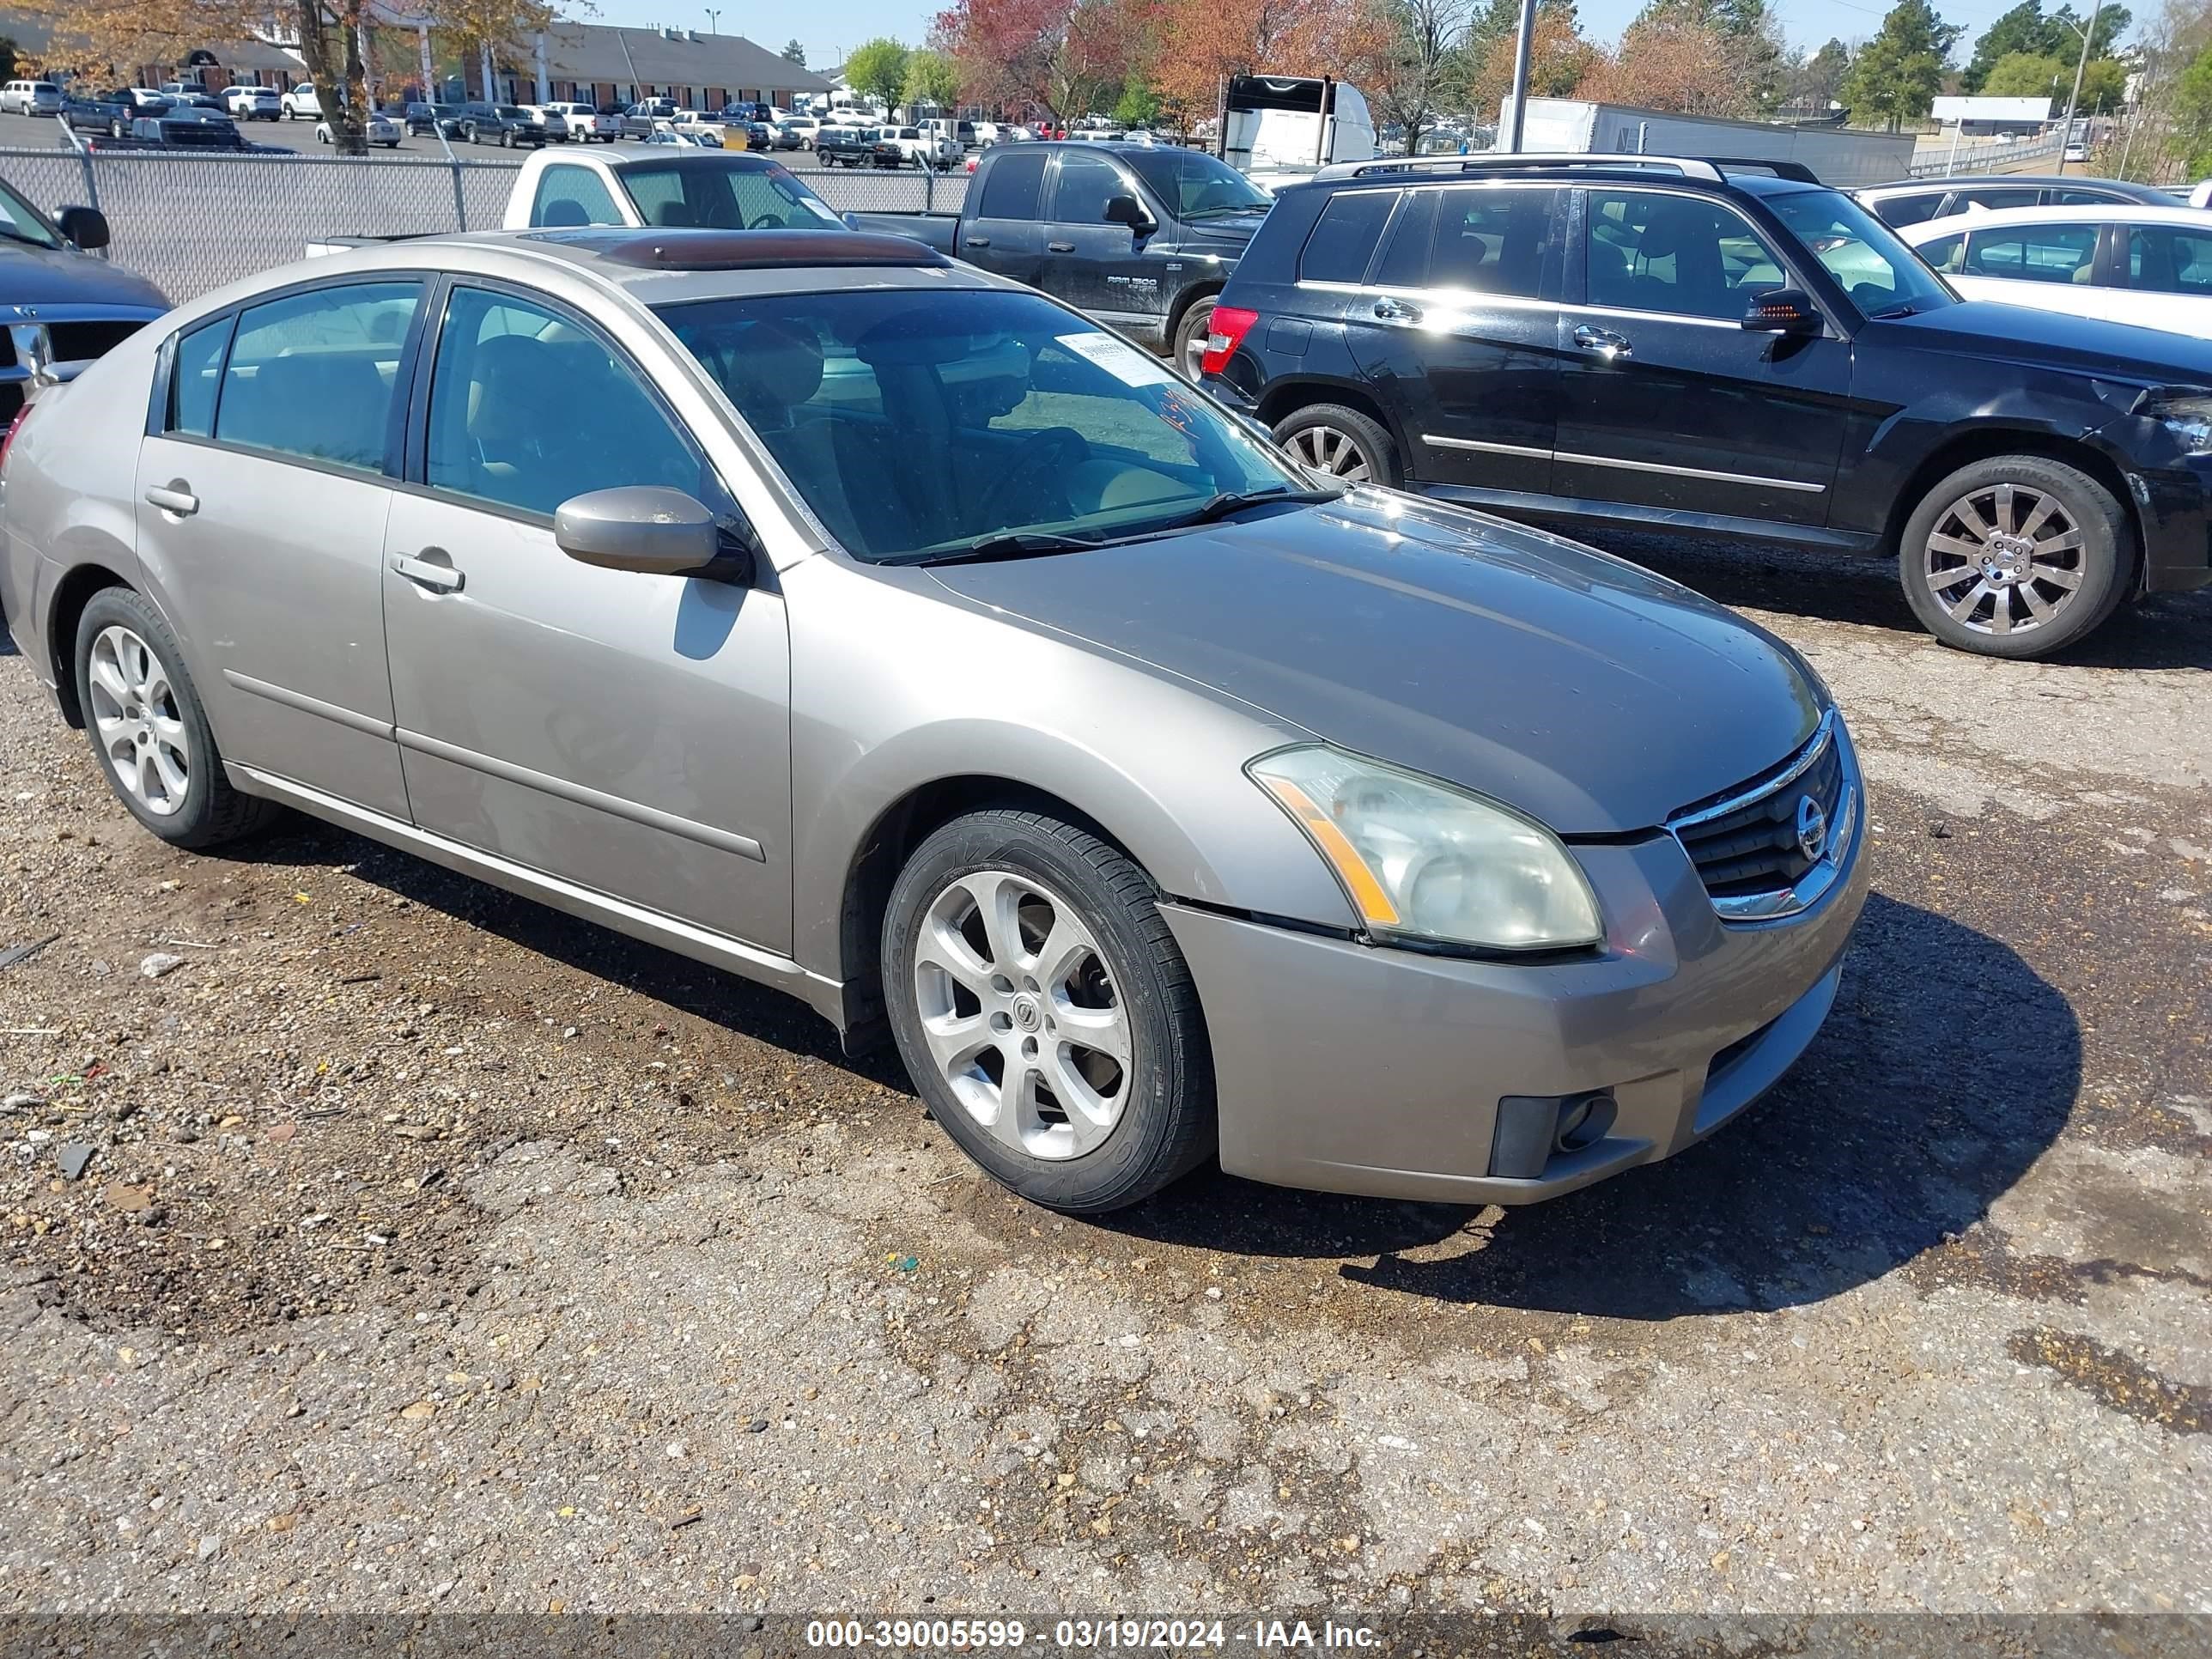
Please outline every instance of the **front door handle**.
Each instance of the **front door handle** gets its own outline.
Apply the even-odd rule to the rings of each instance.
[[[1378,320],[1408,322],[1418,322],[1422,315],[1419,307],[1401,300],[1386,297],[1376,301],[1373,307],[1373,314]]]
[[[1048,251],[1058,253],[1072,252],[1074,249],[1074,246],[1072,242],[1061,241],[1051,241],[1047,244]]]
[[[1633,350],[1631,343],[1626,337],[1613,331],[1583,324],[1574,330],[1573,339],[1577,348],[1597,354],[1607,363],[1631,357]]]
[[[190,516],[197,513],[200,503],[185,479],[172,479],[169,485],[149,487],[144,491],[144,501],[166,513],[179,518]]]
[[[449,556],[439,548],[425,548],[421,557],[394,553],[390,562],[392,571],[425,588],[439,592],[459,592],[464,584],[464,574],[452,565]]]

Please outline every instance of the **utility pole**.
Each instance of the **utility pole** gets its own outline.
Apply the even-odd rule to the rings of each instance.
[[[2101,8],[2101,0],[2093,0],[2093,9],[2087,29],[2082,33],[2082,46],[2071,94],[2069,99],[2062,138],[2061,156],[2057,172],[2063,176],[2066,167],[2066,152],[2073,143],[2074,124],[2090,51]]]
[[[1506,153],[1518,153],[1522,150],[1537,0],[1521,0],[1516,47],[1514,70],[1510,91],[1511,115],[1503,149]]]

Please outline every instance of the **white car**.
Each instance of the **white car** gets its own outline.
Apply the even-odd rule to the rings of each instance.
[[[775,125],[799,136],[805,149],[811,149],[822,125],[821,121],[811,115],[793,115],[781,120]]]
[[[397,150],[403,135],[399,124],[380,113],[370,116],[367,127],[367,142],[373,146],[381,146]],[[324,144],[334,144],[334,136],[331,124],[325,120],[319,123],[316,128],[316,137]]]
[[[279,101],[282,116],[286,120],[312,118],[319,118],[324,113],[320,108],[317,89],[312,82],[305,82],[295,87],[283,94]]]
[[[878,133],[877,143],[895,146],[900,153],[902,165],[910,164],[919,168],[947,171],[960,160],[963,151],[956,138],[916,126],[885,127]]]
[[[2212,211],[2113,204],[2076,208],[2026,208],[1957,215],[1904,228],[1898,233],[1966,297],[2053,310],[2212,339]]]
[[[225,109],[235,120],[264,119],[274,122],[283,118],[283,107],[279,94],[271,88],[235,85],[224,89],[221,95]]]
[[[543,116],[558,116],[565,124],[568,137],[585,143],[595,139],[611,143],[622,135],[622,123],[619,117],[602,113],[589,104],[579,102],[558,102],[536,106],[525,106]]]
[[[21,115],[47,115],[58,113],[64,104],[64,94],[58,84],[46,81],[18,80],[8,82],[0,91],[0,112]]]

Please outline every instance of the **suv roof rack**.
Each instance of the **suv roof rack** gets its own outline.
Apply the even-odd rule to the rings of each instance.
[[[1403,174],[1460,173],[1510,169],[1583,168],[1658,169],[1706,182],[1722,183],[1723,169],[1766,171],[1779,179],[1814,185],[1822,182],[1801,162],[1733,157],[1699,158],[1625,153],[1550,154],[1526,152],[1492,153],[1459,156],[1397,159],[1335,164],[1321,169],[1314,178],[1323,180]]]

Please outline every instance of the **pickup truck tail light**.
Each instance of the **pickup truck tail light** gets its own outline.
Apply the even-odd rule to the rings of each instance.
[[[1259,313],[1246,308],[1217,306],[1211,314],[1210,330],[1201,362],[1202,374],[1221,374],[1245,337],[1259,320]]]

